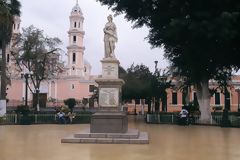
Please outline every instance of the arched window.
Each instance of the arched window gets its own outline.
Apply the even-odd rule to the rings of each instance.
[[[82,27],[81,26],[80,22],[79,21],[78,28]]]
[[[78,27],[77,26],[77,22],[74,22],[74,28]]]
[[[76,53],[73,53],[72,60],[73,63],[76,63]]]
[[[75,67],[72,67],[73,72],[75,69]]]
[[[76,43],[76,36],[73,36],[73,42]]]

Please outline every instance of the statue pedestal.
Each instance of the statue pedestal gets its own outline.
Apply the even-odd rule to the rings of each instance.
[[[118,78],[119,61],[117,59],[113,58],[105,58],[101,61],[102,63],[102,77],[98,79],[95,80],[98,85],[99,91],[99,112],[96,113],[92,115],[91,119],[90,130],[91,133],[123,133],[127,132],[128,126],[128,122],[126,114],[122,112],[120,112],[122,85],[125,84],[123,80]]]
[[[122,79],[110,79],[100,78],[102,79],[97,79],[95,80],[98,85],[99,91],[99,109],[102,110],[112,110],[117,111],[115,110],[120,110],[120,106],[122,89],[121,89],[124,82]]]
[[[126,114],[122,112],[99,112],[92,115],[91,119],[90,132],[93,133],[126,133],[128,129],[128,122]]]

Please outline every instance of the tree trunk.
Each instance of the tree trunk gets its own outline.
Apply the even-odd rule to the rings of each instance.
[[[209,87],[209,83],[207,78],[203,78],[197,85],[197,97],[199,105],[200,113],[201,111],[200,119],[200,123],[207,124],[209,124],[211,120],[210,103],[210,96]]]
[[[161,99],[162,99],[162,112],[167,112],[167,94],[164,90],[164,93]]]
[[[7,45],[5,41],[2,41],[2,64],[1,79],[1,87],[0,100],[6,100],[6,78],[7,80],[6,75],[6,47]]]

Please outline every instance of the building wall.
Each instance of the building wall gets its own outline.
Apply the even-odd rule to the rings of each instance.
[[[41,88],[45,88],[44,89],[40,89],[40,93],[47,93],[47,97],[48,99],[53,98],[57,100],[59,102],[61,102],[66,99],[70,98],[74,98],[78,100],[82,100],[84,98],[89,98],[92,94],[92,92],[89,92],[89,86],[95,84],[94,81],[88,81],[82,82],[78,79],[64,79],[60,80],[52,80],[48,82],[43,82]],[[25,83],[22,79],[18,80],[13,79],[11,82],[11,86],[8,86],[7,95],[7,99],[9,99],[8,106],[16,106],[22,104],[24,104],[25,94]],[[28,97],[29,105],[31,105],[32,98],[32,94],[30,90],[28,90]],[[31,87],[33,91],[34,91],[33,87]]]

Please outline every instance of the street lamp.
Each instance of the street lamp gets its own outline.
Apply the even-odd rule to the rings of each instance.
[[[240,99],[240,87],[238,87],[234,90],[238,93],[238,108],[237,106],[238,112],[240,112],[240,101],[239,103]]]
[[[25,78],[25,106],[28,106],[28,79],[29,79],[32,74],[33,76],[33,73],[31,72],[27,72],[25,73],[21,73],[21,77],[24,78]]]

